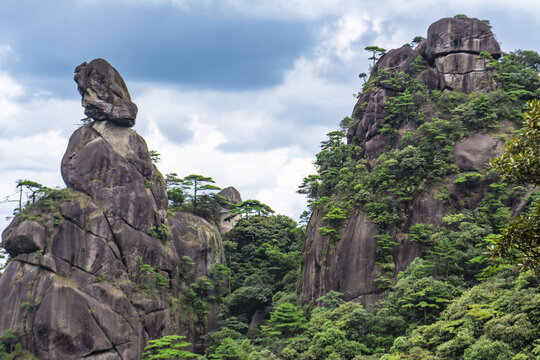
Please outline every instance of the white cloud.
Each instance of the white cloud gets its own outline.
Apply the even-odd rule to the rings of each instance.
[[[272,88],[249,92],[205,91],[137,84],[134,99],[140,110],[137,126],[151,148],[161,153],[162,157],[159,167],[163,173],[175,172],[182,176],[192,173],[200,173],[214,178],[220,186],[235,186],[245,198],[256,198],[268,204],[278,212],[297,218],[306,207],[305,198],[295,193],[303,178],[315,171],[312,162],[319,143],[327,132],[334,129],[342,118],[350,114],[355,101],[352,95],[360,85],[359,79],[349,73],[356,74],[358,70],[355,61],[359,51],[357,43],[367,30],[378,26],[366,18],[360,22],[355,22],[356,14],[349,14],[325,27],[319,35],[320,43],[311,53],[298,59],[291,70],[286,73],[281,84]],[[333,73],[337,68],[345,75],[336,78]],[[272,146],[261,146],[269,142]],[[344,67],[350,72],[342,72]]]
[[[44,133],[39,133],[29,136],[8,138],[0,137],[0,173],[3,175],[0,178],[0,188],[2,191],[1,202],[7,196],[12,195],[15,190],[16,181],[20,179],[28,179],[42,184],[49,187],[63,186],[63,181],[59,170],[61,158],[65,150],[67,143],[65,137],[61,135],[60,131],[51,131]],[[8,222],[5,217],[11,216],[12,212],[19,204],[10,202],[0,204],[0,229],[6,228]]]
[[[368,55],[363,49],[368,45],[378,45],[389,49],[400,46],[417,35],[425,36],[429,24],[441,17],[464,13],[470,16],[493,19],[492,25],[517,18],[533,23],[540,14],[539,3],[523,0],[516,0],[510,5],[503,0],[410,1],[396,0],[378,1],[317,0],[233,1],[159,0],[115,0],[120,3],[136,6],[171,5],[183,11],[204,7],[215,10],[216,15],[228,16],[232,13],[259,19],[277,19],[308,23],[315,31],[316,45],[297,59],[291,69],[283,74],[283,83],[270,88],[244,92],[204,90],[166,87],[158,84],[128,84],[140,111],[135,129],[145,136],[150,148],[157,150],[163,155],[159,166],[163,173],[176,171],[181,177],[194,172],[211,176],[222,186],[236,186],[245,198],[256,198],[268,204],[277,211],[295,217],[306,207],[303,197],[295,192],[303,177],[313,172],[312,160],[325,133],[336,128],[340,119],[351,113],[355,100],[351,95],[362,86],[357,74],[367,71]],[[8,73],[0,71],[0,169],[3,174],[0,184],[4,195],[9,194],[18,178],[28,178],[50,186],[62,185],[59,166],[69,136],[82,114],[79,98],[57,99],[35,89],[26,89]],[[0,45],[0,66],[15,56],[9,45]],[[84,4],[100,6],[111,3],[103,0],[79,0]],[[0,206],[0,216],[10,215],[13,206]],[[494,27],[497,34],[514,31],[514,27],[505,29]]]

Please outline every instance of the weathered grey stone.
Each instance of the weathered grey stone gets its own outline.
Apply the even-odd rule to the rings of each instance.
[[[90,299],[75,289],[71,283],[65,279],[56,277],[44,297],[36,314],[33,328],[34,332],[33,345],[39,358],[62,359],[78,359],[96,352],[112,349],[112,345],[100,328],[92,313],[92,309],[89,304]]]
[[[111,148],[133,166],[146,178],[147,178],[153,175],[154,169],[146,143],[142,137],[138,135],[135,131],[131,129],[118,127],[106,122],[101,122],[93,125],[93,129],[109,144]]]
[[[470,171],[474,169],[483,167],[488,163],[490,159],[496,156],[498,147],[501,147],[501,142],[493,138],[490,134],[482,133],[474,133],[456,144],[454,151],[454,161],[455,163],[461,171]]]
[[[187,284],[208,273],[217,262],[225,262],[219,230],[205,220],[195,215],[185,214],[166,220],[168,202],[165,182],[151,161],[145,141],[133,130],[104,121],[91,123],[81,127],[72,135],[62,162],[62,175],[69,188],[69,199],[52,211],[44,213],[37,209],[16,217],[2,235],[4,245],[15,258],[6,268],[0,280],[0,305],[9,311],[0,311],[0,334],[10,329],[20,336],[23,347],[33,352],[42,360],[68,359],[121,360],[139,359],[147,340],[174,333],[183,333],[194,345],[200,338],[201,328],[172,317],[170,298],[178,296],[180,259],[187,254],[196,264]],[[88,101],[87,114],[100,110],[103,103],[93,104],[89,101],[99,96],[93,86],[103,86],[93,78],[97,73],[81,67],[77,76],[80,85],[93,85],[79,88]],[[144,263],[169,281],[170,288],[155,285],[155,275],[141,277],[141,268]],[[118,109],[114,107],[109,120],[122,123],[122,116],[116,117]],[[231,187],[226,195],[232,199],[237,196]],[[118,85],[122,92],[121,83],[98,90],[108,91]],[[28,216],[36,217],[40,221],[24,220]]]
[[[87,356],[83,359],[88,360],[121,360],[121,357],[119,353],[115,350],[111,350],[111,351],[104,352],[93,355]]]
[[[117,125],[128,127],[134,126],[138,108],[132,101],[124,81],[116,69],[103,59],[96,59],[88,63],[84,62],[75,69],[75,75],[74,80],[77,82],[78,90],[82,97],[82,104],[85,109],[85,114],[92,119],[99,121],[107,120],[112,122]]]
[[[377,134],[384,121],[384,119],[389,113],[385,107],[388,97],[386,90],[381,88],[379,88],[362,96],[354,108],[352,117],[355,119],[359,119],[358,126],[349,128],[348,137],[352,142],[352,138],[355,137],[356,141],[361,142],[367,141]]]
[[[52,255],[56,256],[85,271],[93,274],[105,276],[110,279],[119,278],[125,270],[121,262],[108,245],[107,241],[90,233],[85,231],[70,221],[63,220],[60,223],[57,231],[51,241],[50,251]]]
[[[128,272],[132,273],[137,272],[139,260],[155,269],[160,269],[170,273],[174,273],[178,265],[177,256],[171,248],[170,244],[164,245],[158,240],[145,233],[134,228],[121,219],[117,218],[109,218],[109,222],[117,244]]]
[[[496,84],[490,77],[490,72],[488,68],[489,64],[489,60],[480,58],[476,55],[468,53],[453,53],[435,59],[435,65],[442,79],[441,86],[442,89],[456,90],[461,90],[467,93],[475,91],[486,91],[496,89]]]
[[[241,195],[237,189],[231,186],[223,189],[219,192],[218,191],[218,195],[222,196],[228,201],[232,203],[237,203],[242,201]]]
[[[417,77],[425,83],[428,90],[435,90],[442,89],[441,82],[441,77],[436,68],[432,68],[430,67],[420,72],[417,76]]]
[[[64,180],[69,187],[87,194],[97,201],[107,215],[114,215],[118,216],[135,228],[147,233],[154,227],[163,223],[167,205],[166,188],[163,179],[152,164],[146,144],[143,139],[132,130],[102,123],[94,123],[82,127],[75,132],[70,139],[66,153],[63,158],[61,167]]]
[[[345,300],[355,300],[364,301],[361,297],[370,294],[377,294],[379,291],[374,281],[379,271],[376,260],[377,230],[375,226],[363,213],[359,212],[350,217],[341,235],[336,247],[330,245],[325,237],[321,236],[318,230],[322,225],[322,214],[317,209],[312,216],[306,230],[306,241],[302,252],[304,256],[301,287],[301,303],[307,303],[325,294],[331,290],[343,292]]]
[[[176,212],[167,220],[171,229],[171,238],[177,254],[189,256],[197,266],[195,270],[191,275],[192,280],[202,275],[209,273],[216,263],[225,263],[224,251],[219,232],[214,226],[204,219],[190,213]]]
[[[0,305],[4,311],[0,311],[0,334],[8,329],[21,336],[27,328],[28,324],[24,320],[24,313],[26,309],[21,304],[28,303],[29,294],[32,294],[32,283],[39,273],[39,268],[29,264],[25,264],[17,261],[13,261],[7,265],[3,272],[0,283]]]
[[[80,193],[71,201],[62,203],[59,207],[60,211],[64,217],[68,219],[82,228],[86,228],[88,222],[91,217],[95,216],[95,213],[101,213],[97,205],[92,202],[89,197],[81,193]]]
[[[377,73],[381,70],[387,71],[391,73],[396,71],[407,72],[411,72],[411,63],[420,55],[418,51],[414,50],[409,46],[404,46],[397,49],[393,49],[381,57],[377,63],[374,68],[374,72]]]
[[[46,245],[46,231],[45,227],[36,221],[30,220],[25,220],[20,223],[16,222],[12,223],[13,225],[6,228],[2,234],[3,241],[2,245],[11,256],[13,257],[19,254],[29,253],[44,249]]]
[[[446,74],[451,73],[460,74],[464,74],[475,71],[477,72],[481,71],[485,71],[490,62],[487,59],[481,58],[474,54],[466,53],[453,53],[447,55],[443,57],[438,57],[435,61],[435,65],[439,73]]]
[[[478,54],[483,51],[489,52],[495,57],[501,56],[501,50],[491,31],[489,25],[475,18],[443,18],[429,26],[427,36],[427,47],[426,54],[430,59],[434,59],[435,57],[459,52],[473,53]]]
[[[155,311],[147,314],[144,318],[144,328],[148,330],[148,336],[152,339],[158,338],[163,336],[163,334],[169,334],[174,333],[178,326],[175,326],[173,319],[171,318],[170,309],[165,309],[163,310]]]
[[[387,138],[386,134],[379,134],[369,140],[365,143],[364,152],[365,157],[370,161],[376,161],[381,153],[383,152],[387,144]]]
[[[219,216],[220,220],[219,225],[219,231],[222,236],[232,230],[234,227],[242,217],[238,214],[232,217],[230,213],[228,208],[221,207],[219,211]],[[228,187],[221,190],[217,195],[223,196],[226,200],[234,204],[242,201],[241,195],[238,190],[233,187]]]

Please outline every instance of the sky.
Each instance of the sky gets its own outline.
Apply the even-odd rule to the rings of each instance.
[[[522,49],[540,51],[540,0],[452,0],[355,0],[214,0],[81,0],[61,1],[1,0],[0,6],[0,200],[16,194],[15,181],[27,178],[49,187],[64,187],[59,166],[70,136],[85,116],[73,77],[75,66],[98,57],[108,60],[122,75],[139,110],[135,130],[146,139],[148,146],[162,155],[158,167],[163,174],[174,172],[181,177],[194,173],[212,177],[220,187],[235,186],[245,199],[258,199],[280,213],[297,219],[306,206],[305,197],[295,192],[304,177],[315,172],[313,161],[325,134],[338,128],[339,122],[351,113],[362,83],[357,75],[368,70],[366,46],[376,45],[389,49],[400,47],[418,35],[425,36],[429,25],[439,19],[460,14],[488,20],[504,52]],[[0,230],[6,227],[16,202],[0,203]]]

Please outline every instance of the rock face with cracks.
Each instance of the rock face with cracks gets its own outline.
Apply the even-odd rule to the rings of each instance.
[[[238,214],[232,217],[230,217],[229,209],[222,207],[219,212],[220,221],[219,226],[221,236],[230,231],[231,231],[241,218],[241,215]],[[241,195],[237,189],[233,187],[228,187],[221,190],[217,195],[224,197],[227,201],[233,204],[238,203],[242,201]]]
[[[2,234],[3,245],[13,258],[0,278],[0,335],[10,330],[16,334],[24,347],[44,360],[63,359],[140,359],[146,341],[170,334],[184,334],[192,344],[198,341],[201,330],[192,323],[178,318],[178,311],[172,311],[174,298],[178,296],[183,280],[188,284],[203,275],[208,275],[215,264],[225,260],[219,230],[201,217],[186,213],[167,214],[167,199],[165,181],[151,161],[145,141],[132,129],[116,125],[114,121],[94,121],[78,129],[72,136],[62,162],[61,170],[68,189],[60,191],[45,205],[38,202],[17,216]],[[180,267],[187,255],[195,266],[180,280]]]
[[[489,77],[488,60],[479,58],[480,52],[487,52],[497,59],[501,54],[501,50],[488,25],[478,19],[468,18],[445,18],[434,23],[428,28],[427,38],[421,41],[415,49],[405,46],[390,51],[380,58],[372,70],[370,81],[373,85],[361,95],[352,113],[353,124],[348,131],[346,140],[362,149],[361,158],[366,160],[370,166],[376,164],[379,155],[390,146],[388,135],[379,131],[390,113],[386,105],[389,98],[397,94],[391,82],[378,81],[377,77],[403,72],[424,82],[429,90],[476,92],[486,92],[496,89],[496,85]],[[323,226],[322,218],[325,214],[316,209],[313,213],[306,229],[306,238],[303,249],[303,264],[301,286],[301,302],[306,304],[324,295],[331,290],[342,292],[345,300],[353,300],[368,304],[381,299],[375,281],[381,269],[376,263],[377,236],[377,226],[361,211],[354,212],[348,217],[336,244],[330,246],[326,237],[320,235],[318,229]],[[415,200],[407,213],[404,227],[393,236],[397,244],[394,248],[393,257],[396,274],[405,269],[415,257],[420,256],[420,248],[407,240],[406,234],[409,227],[419,222],[440,225],[448,209],[444,203],[435,199],[438,188],[434,187]],[[489,159],[501,150],[502,142],[493,138],[488,134],[475,132],[457,144],[454,153],[454,163],[462,172],[485,166]],[[416,130],[405,128],[411,124],[406,124],[397,133]],[[451,190],[453,179],[447,179]]]
[[[138,111],[137,107],[132,101],[126,85],[124,81],[116,69],[103,59],[95,59],[89,63],[84,62],[75,69],[75,75],[74,79],[78,86],[78,90],[82,97],[82,104],[85,109],[85,113],[88,117],[98,121],[109,121],[117,125],[127,127],[134,127],[136,116]]]

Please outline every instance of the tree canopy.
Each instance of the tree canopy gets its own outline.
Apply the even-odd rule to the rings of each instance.
[[[528,101],[529,109],[523,116],[522,127],[519,135],[507,143],[504,153],[491,161],[492,168],[500,173],[502,180],[507,181],[531,184],[537,187],[540,185],[540,101],[536,100]],[[530,269],[540,272],[540,196],[532,201],[529,212],[523,213],[512,221],[499,237],[495,237],[492,253],[510,259],[521,266],[524,270]]]

